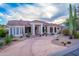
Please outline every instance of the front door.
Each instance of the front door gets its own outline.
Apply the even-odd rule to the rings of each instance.
[[[25,27],[25,33],[31,34],[31,27]]]
[[[40,34],[39,25],[35,26],[35,33],[36,35]]]

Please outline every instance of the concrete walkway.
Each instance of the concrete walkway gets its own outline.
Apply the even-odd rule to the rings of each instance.
[[[52,53],[53,52],[54,53],[58,51],[64,50],[66,47],[67,49],[67,47],[56,45],[51,43],[51,39],[52,40],[55,38],[52,36],[46,36],[48,37],[45,36],[41,37],[29,38],[23,41],[22,41],[10,46],[7,48],[1,51],[0,54],[2,56],[45,56]]]

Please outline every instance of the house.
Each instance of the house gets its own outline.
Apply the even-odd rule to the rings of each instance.
[[[62,29],[61,28],[59,25],[45,22],[43,21],[33,20],[35,21],[30,21],[16,20],[10,20],[12,21],[8,21],[7,26],[8,24],[8,29],[9,35],[12,35],[16,37],[22,36],[27,33],[29,34],[30,33],[32,35],[39,35],[40,34],[41,35],[45,33],[48,34],[53,34],[60,33],[58,32]]]

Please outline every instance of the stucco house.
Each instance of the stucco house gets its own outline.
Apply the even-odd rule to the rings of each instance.
[[[45,33],[51,35],[49,34],[53,34],[60,33],[58,32],[62,29],[61,28],[59,25],[45,22],[43,21],[33,20],[35,21],[30,21],[16,20],[10,20],[12,21],[8,21],[7,26],[8,24],[8,29],[9,35],[14,35],[12,36],[19,37],[25,35],[27,33],[31,33],[29,34],[36,36],[34,35],[39,35],[40,34],[41,35]]]

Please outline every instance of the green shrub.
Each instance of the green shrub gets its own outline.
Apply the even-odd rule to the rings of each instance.
[[[13,35],[10,35],[11,38],[13,38]]]
[[[65,29],[62,31],[63,35],[68,36],[69,34],[69,30],[67,29]]]
[[[7,32],[4,28],[0,28],[0,37],[5,37],[7,33]]]
[[[12,41],[12,37],[8,35],[8,36],[5,37],[5,44],[10,44]]]
[[[0,42],[0,48],[2,48],[4,44],[4,42]]]
[[[78,31],[74,33],[74,38],[75,38],[79,39],[79,32]]]

